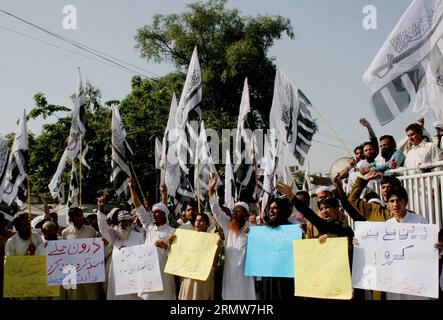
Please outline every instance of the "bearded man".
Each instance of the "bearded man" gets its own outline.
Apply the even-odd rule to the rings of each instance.
[[[28,216],[27,212],[18,212],[12,222],[13,226],[17,233],[7,240],[5,247],[5,256],[18,256],[35,255],[36,248],[42,243],[42,239],[37,232],[31,232],[31,225]]]
[[[132,226],[132,216],[128,211],[122,210],[119,211],[117,217],[118,225],[114,228],[110,227],[107,222],[107,215],[104,213],[106,201],[106,197],[102,196],[97,199],[98,209],[97,218],[99,230],[104,239],[113,245],[113,250],[119,250],[124,247],[138,245],[142,245],[145,240],[143,233],[135,231]],[[138,300],[140,299],[137,294],[118,295],[115,294],[115,281],[113,273],[112,262],[108,275],[107,300]]]
[[[220,209],[215,193],[218,176],[214,174],[210,177],[209,186],[209,194],[211,210],[217,222],[222,228],[226,239],[225,248],[225,262],[223,274],[222,291],[222,298],[225,300],[257,300],[255,289],[255,278],[251,277],[245,276],[245,262],[247,238],[247,233],[249,229],[248,217],[249,213],[249,206],[243,202],[236,203],[232,211],[232,217],[229,216]]]
[[[403,166],[405,159],[403,152],[397,149],[396,142],[394,138],[389,135],[385,135],[380,138],[380,153],[377,157],[375,162],[371,166],[371,171],[375,171],[383,173],[387,170],[392,169]]]

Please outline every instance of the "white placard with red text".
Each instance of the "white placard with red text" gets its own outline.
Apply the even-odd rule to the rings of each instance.
[[[84,238],[86,239],[67,240],[49,241],[46,248],[47,264],[48,286],[55,285],[73,284],[75,278],[76,284],[97,283],[105,281],[104,245],[100,238]]]

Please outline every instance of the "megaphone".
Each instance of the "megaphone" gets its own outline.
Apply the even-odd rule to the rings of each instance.
[[[330,169],[330,177],[331,181],[334,181],[338,174],[342,175],[344,172],[349,166],[350,162],[353,158],[351,157],[342,157],[338,159],[332,164],[332,165]]]

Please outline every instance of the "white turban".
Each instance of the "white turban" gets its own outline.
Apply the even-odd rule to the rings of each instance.
[[[118,222],[125,220],[131,220],[132,218],[131,212],[130,214],[129,212],[125,210],[121,210],[118,214]]]
[[[169,210],[165,204],[160,202],[154,205],[153,204],[152,211],[157,210],[159,210],[162,211],[165,215],[167,225],[169,222],[168,218],[169,212]]]
[[[335,190],[335,186],[321,186],[318,188],[317,189],[315,193],[316,194],[324,192],[330,192],[330,193],[334,191]]]
[[[234,208],[236,206],[240,206],[244,208],[245,208],[245,209],[249,214],[249,207],[247,203],[243,202],[238,202],[234,204]]]

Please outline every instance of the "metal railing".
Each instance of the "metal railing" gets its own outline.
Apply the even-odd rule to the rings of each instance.
[[[443,198],[443,170],[441,169],[443,166],[443,161],[422,165],[414,169],[400,168],[386,171],[393,174],[402,182],[404,188],[407,190],[409,199],[408,204],[408,209],[424,216],[430,224],[436,224],[441,229],[443,222],[443,206],[442,202]]]

